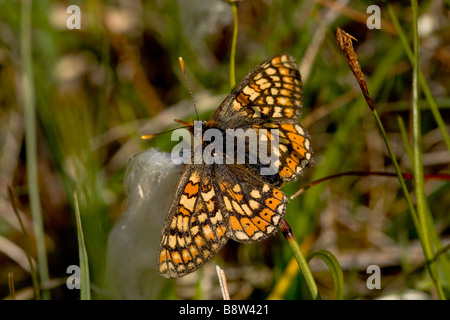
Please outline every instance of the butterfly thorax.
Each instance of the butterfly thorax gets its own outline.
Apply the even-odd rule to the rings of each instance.
[[[189,124],[189,129],[193,137],[193,146],[191,157],[191,162],[198,165],[217,166],[243,166],[252,171],[263,180],[275,186],[280,186],[285,182],[278,172],[278,166],[271,172],[263,174],[264,170],[261,168],[267,168],[271,166],[277,166],[278,158],[268,162],[260,157],[269,151],[273,148],[273,144],[269,144],[265,143],[261,146],[261,136],[259,131],[252,127],[233,129],[222,129],[217,121],[212,120],[210,121],[191,121]],[[265,149],[265,153],[261,151]]]

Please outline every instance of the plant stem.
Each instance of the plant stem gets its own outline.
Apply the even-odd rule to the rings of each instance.
[[[312,298],[315,300],[321,300],[321,298],[316,284],[308,265],[307,261],[303,255],[301,251],[300,247],[294,236],[293,236],[291,228],[284,218],[281,226],[281,230],[289,245],[290,246],[295,258],[297,261],[301,271],[304,277],[310,293]]]
[[[238,16],[237,3],[234,1],[230,1],[231,6],[232,8],[234,24],[233,34],[231,47],[230,66],[230,86],[232,89],[234,88],[236,83],[235,78],[235,64],[236,44],[238,32]]]

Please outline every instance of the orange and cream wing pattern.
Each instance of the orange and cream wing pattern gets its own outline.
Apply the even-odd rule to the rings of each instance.
[[[227,223],[223,212],[218,204],[219,200],[211,180],[211,166],[197,165],[187,165],[178,185],[176,194],[169,209],[162,232],[159,250],[158,268],[161,275],[167,278],[175,278],[183,276],[196,270],[210,259],[222,246],[227,240]]]
[[[300,114],[302,105],[302,85],[299,70],[294,58],[290,55],[284,54],[272,58],[265,61],[252,70],[227,97],[215,112],[214,119],[222,128],[231,128],[240,127],[246,124],[268,122],[279,120],[296,122]]]
[[[294,180],[299,176],[312,164],[312,153],[309,136],[304,129],[298,122],[298,118],[301,112],[302,104],[302,86],[301,77],[295,60],[291,55],[283,54],[269,59],[263,62],[251,71],[228,96],[214,114],[214,119],[220,128],[252,128],[257,131],[260,139],[268,138],[261,129],[269,130],[274,129],[279,129],[279,143],[269,147],[278,155],[279,159],[275,165],[278,169],[278,174],[261,178],[277,186],[281,186],[284,182]]]
[[[267,183],[255,176],[249,174],[249,172],[245,167],[238,165],[232,165],[219,174],[216,180],[220,191],[220,195],[221,205],[227,217],[228,227],[228,234],[231,239],[240,242],[255,242],[266,238],[274,234],[277,230],[283,218],[287,202],[287,198],[283,192]]]
[[[179,190],[170,207],[162,233],[160,244],[158,269],[161,275],[168,278],[175,278],[183,276],[196,270],[210,259],[226,242],[229,238],[241,242],[253,242],[261,240],[273,234],[277,231],[285,212],[287,202],[287,198],[281,190],[274,188],[269,184],[254,176],[244,167],[240,165],[220,166],[188,165],[180,181]]]
[[[312,163],[312,150],[310,144],[310,140],[309,136],[303,127],[297,123],[279,123],[273,122],[253,126],[257,131],[260,140],[265,140],[270,142],[274,141],[273,133],[271,135],[269,129],[278,129],[277,143],[268,144],[268,148],[272,148],[270,151],[277,154],[278,160],[275,165],[282,182],[291,181],[297,179]]]
[[[312,162],[312,150],[310,144],[310,140],[308,135],[304,129],[300,124],[285,123],[278,126],[279,132],[279,162],[280,160],[279,174],[284,181],[291,181],[297,179],[305,170],[311,166]]]

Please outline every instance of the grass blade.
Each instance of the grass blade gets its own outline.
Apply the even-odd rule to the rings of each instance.
[[[343,272],[341,267],[337,259],[332,253],[327,250],[320,250],[313,252],[307,257],[307,262],[314,257],[318,257],[326,263],[332,275],[334,281],[335,287],[335,292],[336,300],[343,300],[344,292],[344,287]]]
[[[79,251],[80,275],[80,296],[81,300],[91,300],[90,283],[89,268],[87,251],[85,245],[83,232],[78,201],[76,191],[74,191],[75,213],[76,216],[77,232]]]
[[[424,254],[428,262],[429,272],[437,290],[438,295],[441,299],[445,299],[445,295],[437,272],[437,266],[432,260],[434,256],[434,250],[432,245],[430,228],[434,228],[434,224],[431,216],[427,214],[428,210],[428,206],[425,193],[424,184],[422,157],[421,130],[421,111],[418,104],[419,92],[418,80],[419,78],[419,48],[418,23],[418,5],[417,0],[412,0],[411,3],[413,15],[413,37],[414,55],[413,68],[412,91],[412,110],[413,154],[414,160],[412,164],[414,175],[414,184],[416,199],[417,213],[422,235],[422,242]]]
[[[29,194],[34,233],[36,238],[38,269],[41,283],[44,287],[49,280],[49,275],[44,234],[44,230],[39,193],[37,168],[36,109],[33,73],[31,38],[31,26],[32,0],[23,0],[21,7],[21,18],[20,41],[22,72],[22,86],[24,101],[25,134],[26,154],[26,163]],[[43,299],[50,299],[50,291],[43,289],[42,296]]]

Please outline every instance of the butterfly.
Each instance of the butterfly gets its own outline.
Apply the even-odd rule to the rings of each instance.
[[[277,154],[278,158],[274,165],[276,169],[274,173],[266,175],[260,173],[262,163],[249,161],[254,151],[246,147],[244,163],[235,163],[211,164],[191,162],[185,165],[167,213],[161,235],[158,257],[158,270],[163,277],[176,278],[184,276],[194,271],[203,265],[230,239],[244,243],[259,241],[276,233],[284,216],[288,198],[279,188],[286,182],[297,179],[312,163],[312,153],[309,136],[298,121],[302,106],[302,86],[300,74],[294,58],[286,53],[266,60],[253,69],[234,89],[225,99],[215,112],[211,121],[203,122],[203,130],[217,129],[225,135],[227,129],[250,129],[256,132],[258,142],[269,141],[268,148]],[[195,157],[193,150],[191,160]],[[276,148],[272,148],[276,140]]]

